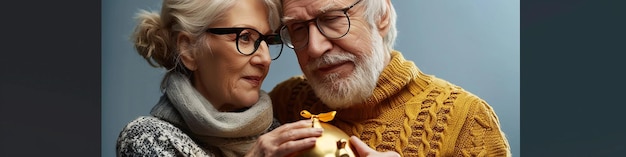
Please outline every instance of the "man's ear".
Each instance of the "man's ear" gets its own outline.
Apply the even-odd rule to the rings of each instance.
[[[389,30],[390,17],[391,7],[390,0],[385,0],[386,4],[385,7],[387,7],[386,11],[381,15],[380,16],[380,20],[379,18],[377,22],[378,30],[379,32],[382,37],[386,36]]]
[[[177,36],[177,48],[179,51],[180,58],[184,66],[188,69],[194,72],[197,68],[197,64],[195,60],[196,55],[195,54],[193,50],[192,45],[193,40],[191,38],[188,34],[184,32],[180,32]]]

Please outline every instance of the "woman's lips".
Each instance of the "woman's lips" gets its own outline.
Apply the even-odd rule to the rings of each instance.
[[[260,85],[261,81],[261,77],[257,76],[247,76],[243,77],[246,81],[250,83],[253,87],[256,87]]]

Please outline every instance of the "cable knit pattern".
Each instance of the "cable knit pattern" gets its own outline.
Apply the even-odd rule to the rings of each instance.
[[[405,60],[399,51],[393,51],[391,60],[388,66],[384,69],[370,98],[363,103],[350,108],[337,110],[337,116],[330,123],[343,130],[348,134],[357,136],[374,149],[378,151],[395,151],[404,156],[510,156],[510,147],[505,136],[501,130],[499,122],[492,108],[483,100],[458,86],[436,77],[422,73],[412,61]],[[307,110],[313,113],[322,113],[332,111],[317,98],[304,76],[295,76],[276,86],[270,93],[274,106],[275,117],[282,123],[292,122],[302,119],[298,114],[300,110]]]

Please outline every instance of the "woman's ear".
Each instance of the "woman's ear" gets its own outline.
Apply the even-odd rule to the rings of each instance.
[[[193,40],[191,38],[188,34],[184,32],[180,32],[177,36],[177,48],[179,51],[181,60],[184,66],[188,69],[194,72],[197,68],[197,64],[195,60],[196,55],[194,51],[193,50],[192,45]]]

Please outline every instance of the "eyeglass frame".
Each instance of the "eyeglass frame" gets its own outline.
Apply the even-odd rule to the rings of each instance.
[[[269,45],[276,45],[280,44],[281,46],[280,50],[278,54],[275,58],[272,58],[272,60],[275,60],[279,58],[282,53],[283,45],[282,39],[281,38],[279,34],[272,34],[266,35],[262,33],[255,29],[247,27],[226,27],[222,28],[207,28],[205,32],[214,34],[219,35],[236,34],[236,40],[235,38],[236,47],[239,53],[243,55],[248,56],[252,55],[257,51],[260,46],[261,41],[265,41],[269,48]],[[252,30],[256,32],[260,35],[258,39],[254,42],[254,50],[248,54],[245,53],[240,50],[239,45],[239,41],[241,32],[247,29]],[[275,37],[279,39],[280,40],[267,40],[271,38],[269,37]]]
[[[343,13],[346,17],[348,21],[348,28],[346,32],[340,36],[338,37],[332,38],[327,36],[321,28],[318,21],[319,17],[325,13],[325,12],[312,19],[304,21],[297,23],[309,23],[314,21],[319,32],[325,37],[329,39],[339,39],[347,35],[350,30],[351,25],[350,16],[347,14],[348,10],[352,8],[363,0],[358,0],[358,1],[347,7],[335,10],[328,11],[326,12],[337,11],[343,11]],[[282,34],[283,30],[286,30],[290,38],[292,38],[287,29],[287,25],[283,25],[279,32],[280,39],[282,40],[283,44],[292,49],[296,49],[292,42],[291,41],[287,41],[282,37],[284,37]],[[303,47],[307,45],[308,45],[309,40],[307,36],[307,38],[306,43],[297,49],[305,48]],[[307,34],[308,32],[309,31],[307,26]]]

